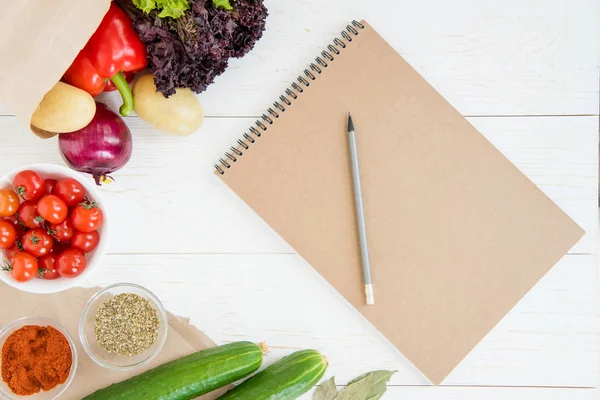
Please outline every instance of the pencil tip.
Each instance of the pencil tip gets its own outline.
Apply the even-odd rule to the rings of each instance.
[[[350,111],[348,114],[348,131],[354,131],[354,127],[351,115],[350,116]]]

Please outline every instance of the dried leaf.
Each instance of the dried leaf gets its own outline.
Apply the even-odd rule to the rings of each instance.
[[[386,384],[396,371],[379,370],[367,373],[360,376],[349,382],[347,387],[336,396],[334,400],[369,400],[381,398],[387,389]]]
[[[314,396],[314,400],[331,400],[335,399],[338,393],[337,388],[335,384],[335,379],[333,376],[332,378],[320,384],[320,385],[315,392]]]
[[[372,375],[368,374],[359,380],[346,386],[336,397],[335,400],[366,400],[369,396],[372,379]]]

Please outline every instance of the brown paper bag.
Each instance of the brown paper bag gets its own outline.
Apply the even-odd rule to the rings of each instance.
[[[0,16],[0,88],[0,101],[16,114],[17,118],[28,127],[33,113],[45,94],[56,84],[95,31],[109,8],[110,0],[28,0],[24,1],[5,1]]]
[[[0,304],[2,310],[0,314],[0,327],[22,317],[46,317],[56,321],[66,328],[76,343],[78,362],[75,378],[68,390],[60,397],[69,400],[79,399],[97,390],[139,374],[149,369],[200,350],[216,346],[214,342],[202,332],[189,324],[189,320],[168,313],[169,327],[166,343],[161,351],[151,363],[132,371],[114,371],[101,367],[89,358],[82,347],[78,335],[78,323],[83,309],[88,299],[100,289],[96,288],[89,289],[77,288],[54,294],[35,294],[23,292],[4,284],[0,284]],[[223,388],[199,398],[204,400],[214,399],[225,392],[228,388]]]

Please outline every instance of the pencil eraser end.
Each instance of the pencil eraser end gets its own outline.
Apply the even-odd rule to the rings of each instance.
[[[373,305],[375,304],[374,300],[374,296],[372,284],[366,284],[365,287],[366,301],[367,305]]]

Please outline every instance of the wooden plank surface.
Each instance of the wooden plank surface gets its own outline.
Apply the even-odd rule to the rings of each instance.
[[[233,116],[261,115],[295,78],[340,32],[351,19],[366,19],[437,89],[464,115],[554,115],[597,114],[598,60],[600,56],[600,38],[597,21],[600,10],[600,4],[595,0],[518,0],[488,1],[472,0],[438,1],[381,0],[374,2],[363,0],[265,0],[270,12],[264,37],[246,58],[230,61],[230,68],[200,97],[208,115]],[[0,114],[11,114],[4,106]]]
[[[508,399],[515,400],[597,400],[600,396],[600,392],[596,389],[579,389],[575,388],[569,389],[537,388],[474,388],[454,387],[450,388],[444,387],[389,387],[384,399],[419,400],[504,400]],[[300,398],[300,400],[311,400],[312,396],[308,394]]]
[[[304,261],[295,254],[151,254],[147,255],[109,255],[89,284],[102,285],[124,281],[132,281],[147,287],[156,293],[170,311],[187,317],[218,343],[242,340],[266,341],[272,349],[272,356],[267,359],[267,364],[296,349],[315,348],[325,353],[332,364],[327,375],[335,375],[340,385],[368,370],[385,368],[400,371],[391,379],[393,385],[426,385],[427,381],[334,290]],[[443,385],[595,387],[599,375],[598,291],[596,255],[569,255],[564,258],[498,325],[450,375]]]
[[[134,152],[130,163],[122,170],[113,175],[118,182],[101,188],[112,222],[110,253],[290,253],[294,251],[218,179],[213,174],[213,164],[254,120],[247,118],[209,118],[200,132],[187,138],[176,138],[158,133],[136,117],[127,120],[134,136]],[[577,253],[590,253],[597,247],[597,177],[598,117],[545,117],[541,118],[469,118],[472,123],[551,198],[555,201],[585,229],[587,234],[571,251]],[[42,141],[23,131],[14,117],[0,118],[0,132],[4,132],[0,170],[7,170],[19,165],[40,162],[62,163],[57,147],[57,138]],[[194,224],[195,235],[170,235],[159,243],[149,242],[148,235],[158,231],[183,232],[186,224]]]
[[[156,292],[170,311],[187,316],[220,344],[241,339],[266,340],[273,350],[267,364],[297,348],[315,347],[326,353],[333,362],[327,376],[336,375],[339,385],[369,369],[398,369],[385,398],[419,400],[488,400],[513,399],[590,400],[599,398],[600,370],[600,340],[598,264],[598,91],[600,52],[600,3],[596,0],[528,0],[482,1],[334,0],[265,0],[271,12],[264,37],[248,57],[230,62],[230,68],[200,98],[209,117],[201,131],[186,139],[161,135],[134,116],[126,120],[134,135],[134,156],[126,168],[115,174],[117,182],[101,189],[110,212],[111,244],[104,265],[86,284],[105,285],[121,281],[138,282]],[[289,246],[212,174],[212,164],[225,151],[342,29],[349,20],[366,18],[410,63],[522,171],[586,230],[586,235],[572,250],[492,331],[453,372],[442,387],[426,387],[427,381],[304,262]],[[40,141],[20,126],[5,105],[0,105],[0,172],[30,163],[47,162],[62,164],[55,139]],[[117,105],[116,95],[102,97],[111,105]]]

